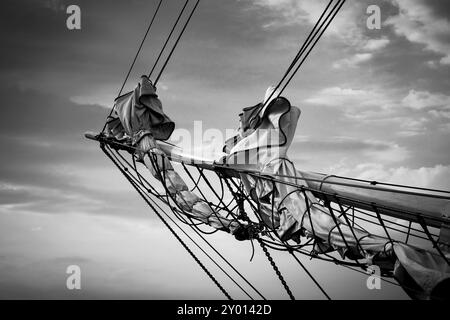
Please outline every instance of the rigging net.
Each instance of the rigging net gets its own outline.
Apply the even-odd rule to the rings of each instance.
[[[303,269],[326,298],[331,298],[297,257],[296,253],[352,268],[356,267],[366,270],[368,265],[375,264],[361,254],[365,251],[361,243],[364,237],[359,237],[354,230],[362,230],[368,233],[375,227],[380,228],[387,240],[386,244],[402,243],[407,244],[415,238],[428,241],[432,245],[430,249],[435,251],[449,264],[448,258],[441,248],[446,245],[441,240],[434,229],[430,230],[424,217],[414,212],[408,212],[394,208],[386,208],[380,204],[353,199],[309,186],[305,183],[297,183],[298,180],[310,181],[315,180],[296,176],[283,177],[276,174],[269,176],[250,170],[241,170],[217,164],[203,166],[184,160],[172,159],[170,154],[164,154],[168,159],[182,163],[183,168],[193,184],[191,191],[197,190],[201,195],[202,201],[207,204],[219,222],[223,224],[221,213],[245,230],[244,238],[258,241],[289,297],[294,300],[292,292],[267,249],[287,251]],[[180,237],[163,217],[164,211],[152,199],[162,202],[173,212],[176,219],[166,216],[190,240],[245,294],[252,299],[251,295],[209,255],[177,224],[176,220],[188,226],[212,248],[214,248],[200,235],[213,233],[218,230],[205,230],[201,227],[204,223],[183,207],[171,191],[165,176],[167,168],[160,167],[158,158],[161,154],[150,154],[151,164],[164,188],[158,191],[140,171],[137,164],[143,160],[136,156],[136,148],[127,144],[101,134],[93,137],[100,142],[103,150],[191,256],[226,297],[231,299],[230,295]],[[304,199],[306,207],[304,219],[309,219],[312,230],[306,235],[308,240],[303,243],[282,239],[277,231],[274,223],[277,215],[283,210],[284,201],[293,193],[298,193]],[[261,107],[271,102],[274,95],[278,98],[295,75],[346,0],[339,0],[332,6],[333,0],[331,0],[280,81]],[[273,223],[267,223],[267,219],[261,215],[261,203],[254,199],[243,186],[239,176],[242,174],[263,180],[275,189],[277,184],[289,185],[295,189],[288,194],[276,205],[272,197],[271,219]],[[329,248],[323,249],[323,235],[316,234],[310,212],[318,207],[325,208],[327,213],[333,220],[336,226],[328,234],[328,244],[332,237],[340,236],[343,243],[339,251]],[[155,80],[155,84],[159,81],[199,3],[197,0],[194,5],[165,60]],[[374,263],[383,266],[383,274],[388,277],[393,277],[393,265],[392,253],[386,250],[382,254],[370,259],[380,259]],[[187,0],[181,10],[150,72],[151,77],[188,4]],[[123,89],[162,3],[160,1],[119,92],[119,97]],[[408,220],[390,220],[382,214],[386,209],[399,212],[400,216],[410,215],[416,217],[416,221]],[[264,299],[263,295],[216,250],[214,250],[251,289]],[[215,174],[221,186],[220,195],[207,177],[205,171]],[[356,245],[348,244],[349,237],[342,228],[347,226]],[[419,292],[418,288],[405,286],[401,286],[412,293]],[[120,151],[128,151],[132,158],[130,163]],[[194,178],[192,171],[186,165],[197,170],[198,177]],[[319,185],[336,183],[322,179]],[[376,183],[371,182],[372,187],[353,185],[358,188],[373,188]],[[201,185],[208,186],[208,194],[202,189]],[[406,235],[406,240],[399,239],[398,235]],[[283,178],[294,179],[295,182],[288,182]],[[310,193],[316,197],[311,201]],[[211,201],[211,196],[215,197],[217,201]],[[406,193],[404,189],[395,192]],[[230,226],[223,225],[224,230]],[[341,225],[340,220],[346,221]]]
[[[391,280],[394,276],[392,270],[392,260],[388,258],[383,261],[367,261],[363,259],[350,257],[337,251],[331,252],[319,252],[314,249],[315,243],[319,238],[312,235],[302,243],[297,243],[291,240],[285,241],[281,240],[276,231],[265,224],[258,210],[258,205],[245,191],[238,177],[227,166],[217,165],[208,167],[204,164],[197,164],[181,161],[172,156],[171,161],[180,162],[185,173],[189,178],[192,189],[202,189],[201,196],[218,213],[224,213],[227,217],[235,220],[242,224],[250,224],[255,228],[250,231],[250,238],[260,242],[268,249],[290,253],[295,260],[296,253],[311,258],[330,262],[350,269],[356,272],[365,272],[369,265],[376,263],[383,266],[383,280],[392,284],[399,285]],[[387,238],[396,243],[421,245],[438,253],[438,248],[446,244],[439,239],[438,230],[419,223],[412,223],[376,213],[377,205],[372,203],[374,211],[362,210],[356,206],[342,205],[342,198],[338,195],[316,190],[303,185],[297,185],[297,191],[303,193],[309,191],[319,194],[321,198],[329,200],[329,205],[325,204],[325,200],[317,200],[329,210],[330,216],[343,219],[350,225],[386,234]],[[129,157],[135,157],[134,151],[127,145],[106,137],[97,137],[104,147],[106,152],[114,156],[115,162],[122,168],[122,172],[132,180],[134,185],[138,185],[147,198],[164,203],[174,214],[173,220],[192,229],[198,234],[210,234],[212,229],[200,222],[187,211],[180,206],[167,191],[167,185],[161,190],[156,189],[154,179],[145,171],[140,173],[139,166],[145,167],[138,163],[125,159]],[[412,292],[418,292],[418,288],[402,285],[403,288]],[[255,286],[244,280],[258,295],[263,296]],[[275,182],[276,178],[268,176],[259,176],[268,181]],[[221,188],[214,187],[212,180],[217,181]],[[312,204],[307,201],[307,208],[311,208]],[[156,168],[159,164],[154,160],[153,164]],[[401,194],[407,190],[395,191]],[[443,257],[448,263],[448,259],[443,253]],[[311,217],[309,212],[305,219]],[[159,168],[160,172],[164,172],[163,168]],[[245,174],[255,174],[250,171]],[[241,280],[247,278],[241,275]],[[317,283],[319,290],[321,285]],[[284,286],[285,281],[281,280]],[[311,279],[315,280],[311,274]]]

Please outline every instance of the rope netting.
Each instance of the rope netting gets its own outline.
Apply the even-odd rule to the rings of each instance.
[[[387,186],[390,192],[403,195],[450,200],[448,191],[434,190],[340,177],[338,182],[325,175],[319,179],[301,176],[286,176],[275,172],[267,173],[216,163],[197,163],[178,158],[158,148],[153,148],[143,156],[143,151],[134,144],[105,135],[105,128],[113,119],[113,108],[101,133],[92,138],[100,142],[101,149],[115,165],[184,248],[211,280],[227,298],[231,300],[231,295],[189,246],[187,242],[191,243],[241,291],[252,300],[255,294],[260,298],[265,299],[264,295],[226,258],[204,237],[220,230],[232,233],[237,240],[249,240],[252,246],[252,259],[255,249],[253,242],[257,241],[275,273],[289,297],[295,299],[292,291],[269,251],[287,252],[305,272],[327,299],[331,298],[301,261],[298,255],[333,263],[364,274],[370,265],[380,265],[384,280],[395,285],[399,284],[387,278],[392,278],[395,260],[392,248],[394,244],[411,245],[422,248],[443,259],[448,266],[448,243],[440,238],[441,226],[448,224],[448,219],[403,207],[394,206],[334,192],[322,187],[331,185],[364,189],[373,192],[383,192]],[[281,95],[305,61],[343,5],[345,0],[330,0],[326,7],[279,82],[269,96],[258,108],[264,108],[273,98]],[[156,86],[201,0],[186,0],[180,11],[148,76],[149,80],[161,59],[165,56],[152,86]],[[295,211],[302,218],[297,224],[301,227],[287,237],[280,229],[280,216],[289,211]],[[154,13],[119,92],[119,99],[146,39],[163,2],[159,0]],[[252,179],[269,190],[262,198],[254,189],[249,190],[248,181],[242,177]],[[385,246],[375,254],[368,253],[367,247],[374,246],[377,241]],[[324,228],[317,222],[325,218],[332,227]],[[193,202],[202,205],[202,209],[194,215]],[[200,241],[196,241],[184,228],[189,228]],[[175,41],[167,53],[167,45],[174,35]],[[181,30],[175,32],[184,15]],[[187,4],[193,4],[192,8],[186,14]],[[209,254],[199,242],[209,247]],[[286,192],[277,193],[282,185]],[[413,293],[417,288],[406,288]],[[296,207],[294,199],[301,202]],[[290,160],[282,159],[286,164]]]
[[[180,160],[170,155],[162,155],[175,165],[178,172],[186,179],[190,191],[196,193],[210,208],[216,218],[225,218],[245,227],[246,232],[245,239],[250,241],[254,250],[253,239],[260,244],[275,272],[290,298],[294,299],[292,292],[271,256],[269,250],[286,252],[293,256],[327,298],[330,297],[299,260],[298,255],[329,262],[348,268],[356,272],[366,272],[367,268],[375,263],[381,267],[382,279],[394,285],[400,285],[389,278],[393,278],[393,253],[387,250],[370,261],[361,253],[365,251],[360,244],[364,239],[358,238],[356,230],[361,230],[386,238],[386,246],[393,243],[414,244],[441,256],[449,264],[448,258],[441,249],[444,244],[439,237],[439,229],[428,226],[419,216],[416,222],[391,217],[380,213],[385,208],[374,203],[365,203],[357,199],[351,199],[356,205],[348,205],[349,199],[300,184],[292,184],[295,188],[293,192],[299,193],[305,201],[305,209],[304,219],[311,219],[311,210],[319,207],[335,221],[335,234],[340,234],[344,247],[337,250],[321,250],[324,240],[313,232],[301,235],[298,239],[281,240],[276,228],[275,219],[284,208],[283,203],[289,194],[285,195],[280,202],[272,201],[272,218],[274,223],[267,223],[267,219],[261,215],[261,204],[246,191],[239,176],[244,172],[219,164],[211,165],[197,164]],[[101,143],[102,149],[145,199],[149,203],[153,204],[152,208],[175,224],[208,258],[250,298],[254,299],[247,289],[252,290],[261,298],[265,299],[258,289],[209,243],[204,236],[217,232],[221,228],[212,228],[192,214],[174,195],[166,181],[164,163],[158,160],[161,154],[149,154],[154,169],[160,176],[155,179],[149,172],[138,155],[136,148],[113,139],[100,135],[95,138]],[[218,264],[217,260],[208,255],[183,229],[183,225],[188,227],[219,255],[219,259],[225,262],[246,284],[247,290]],[[344,226],[349,226],[354,239],[353,245],[347,244],[348,238],[341,229]],[[258,175],[259,178],[271,183],[288,183],[271,176]],[[231,297],[207,270],[208,275],[225,295]],[[417,213],[404,211],[393,208],[389,210],[397,210],[404,214],[408,213],[417,217]],[[314,193],[315,197],[311,202],[308,192]],[[166,214],[167,208],[173,213],[173,218]],[[248,171],[244,174],[257,175],[253,171]],[[372,210],[358,208],[370,206]],[[223,230],[228,229],[225,224]],[[345,225],[338,222],[344,221]]]

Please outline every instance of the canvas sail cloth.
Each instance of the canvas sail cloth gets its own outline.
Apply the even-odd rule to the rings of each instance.
[[[130,138],[133,145],[136,145],[140,139],[149,134],[158,140],[167,140],[172,133],[175,127],[174,123],[163,111],[162,104],[156,93],[156,89],[150,80],[146,76],[142,76],[140,82],[134,90],[115,99],[114,112],[107,120],[106,134],[116,137],[117,139]]]
[[[412,282],[416,284],[415,290],[407,292],[414,298],[426,299],[430,297],[437,286],[445,281],[450,280],[450,269],[442,257],[403,244],[391,243],[389,239],[371,234],[364,230],[347,225],[342,219],[332,217],[329,210],[323,207],[309,191],[302,193],[295,187],[279,182],[273,182],[246,174],[241,174],[241,178],[248,194],[259,204],[259,212],[265,223],[276,231],[282,240],[292,239],[298,241],[301,235],[315,237],[316,243],[315,249],[318,253],[337,250],[344,256],[354,258],[366,258],[369,264],[388,258],[394,253],[397,258],[395,274],[402,285],[409,288]],[[255,170],[288,183],[306,186],[304,180],[295,180],[300,174],[287,156],[288,149],[292,142],[300,114],[300,109],[291,105],[287,99],[280,97],[267,101],[272,94],[273,88],[268,88],[264,102],[249,108],[245,108],[240,115],[240,125],[239,134],[225,142],[224,151],[229,154],[226,161],[231,168]],[[386,263],[382,263],[382,268],[386,268]]]
[[[154,177],[163,183],[172,199],[185,214],[214,228],[233,233],[238,229],[240,223],[223,217],[212,209],[208,204],[191,191],[183,180],[175,170],[163,152],[159,149],[155,140],[167,140],[173,132],[175,125],[163,111],[162,104],[156,93],[156,88],[147,77],[143,76],[137,87],[132,91],[116,99],[113,113],[107,120],[105,131],[106,135],[129,143],[140,150],[137,155],[145,164]]]

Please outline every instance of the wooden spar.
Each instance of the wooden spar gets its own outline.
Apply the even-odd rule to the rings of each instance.
[[[304,178],[296,182],[300,185],[306,184],[312,191],[317,198],[335,202],[333,195],[338,196],[341,204],[351,206],[360,209],[371,211],[377,210],[381,214],[414,222],[421,223],[421,217],[427,226],[441,228],[443,224],[450,224],[450,202],[449,197],[436,196],[436,194],[430,193],[405,192],[397,188],[374,187],[370,182],[349,181],[349,179],[310,172],[297,171],[299,177]],[[207,160],[184,153],[180,148],[161,141],[157,141],[159,147],[171,160],[179,163],[190,164],[209,170],[215,171],[219,170],[229,176],[239,177],[238,172],[231,167],[219,165],[212,160]],[[89,139],[108,144],[113,148],[133,152],[135,148],[97,134],[88,132],[84,136]],[[283,180],[275,175],[274,179]]]
[[[158,140],[157,142],[158,146],[166,155],[169,159],[175,162],[182,163],[189,165],[195,165],[201,168],[211,170],[215,169],[213,160],[208,160],[201,158],[192,156],[191,154],[187,154],[182,151],[182,149],[177,146]],[[113,138],[108,138],[93,132],[87,132],[84,134],[85,138],[109,145],[114,149],[125,150],[123,151],[133,152],[137,150],[137,148],[128,145],[117,140]]]
[[[450,224],[450,201],[448,197],[434,197],[435,193],[397,192],[399,188],[387,188],[381,187],[376,189],[368,182],[349,181],[345,178],[329,176],[323,174],[307,172],[299,172],[303,178],[307,179],[306,183],[312,189],[331,194],[340,195],[340,203],[366,210],[375,211],[371,203],[375,204],[379,213],[406,220],[420,223],[420,217],[422,217],[427,225],[434,227],[439,228],[444,224]],[[318,192],[315,196],[323,198],[323,193]]]

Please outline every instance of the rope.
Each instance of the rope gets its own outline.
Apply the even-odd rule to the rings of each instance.
[[[336,175],[334,175],[334,177],[342,179],[360,182],[369,183],[372,185],[382,185],[394,187],[398,187],[402,188],[419,190],[440,193],[445,193],[450,194],[450,190],[444,190],[427,188],[404,185],[389,183],[370,180],[366,180],[362,179],[352,178]]]
[[[329,301],[330,300],[332,299],[330,297],[318,282],[304,265],[293,252],[294,251],[289,250],[289,252],[303,269],[316,285]]]
[[[184,33],[194,13],[195,12],[200,1],[201,0],[197,0],[197,1],[190,14],[179,35],[166,60],[157,77],[154,84],[156,86],[159,80],[169,61],[182,36]]]
[[[381,188],[372,186],[368,186],[359,184],[334,181],[327,181],[322,179],[308,178],[297,176],[278,174],[274,173],[269,176],[260,171],[248,169],[242,169],[230,167],[229,165],[214,164],[214,167],[220,169],[229,170],[231,169],[236,172],[251,175],[265,180],[279,182],[295,187],[301,188],[303,186],[296,183],[284,181],[277,178],[286,178],[308,182],[314,182],[332,185],[346,186],[351,187],[376,191],[389,192],[407,195],[420,196],[424,197],[437,199],[450,200],[450,197],[448,196],[435,195],[426,193],[413,192],[386,188]],[[324,194],[328,192],[325,191],[308,188],[312,191],[318,192],[319,191]],[[329,193],[331,195],[335,195],[333,194]]]
[[[429,239],[432,243],[434,248],[438,251],[439,254],[444,260],[447,264],[449,266],[450,266],[450,262],[448,258],[442,251],[439,245],[433,238],[429,231],[423,218],[424,217],[419,217],[421,225]]]
[[[286,78],[302,54],[303,54],[304,50],[309,43],[309,40],[313,34],[314,34],[313,39],[315,36],[314,32],[322,19],[324,15],[333,1],[334,0],[330,0],[328,4],[322,13],[320,17],[309,34],[307,38],[303,43],[301,47],[291,63],[284,74],[282,78],[278,83],[274,90],[269,97],[264,103],[267,104],[278,89],[282,83]]]
[[[190,0],[186,0],[186,1],[173,26],[157,58],[150,72],[148,77],[150,78],[164,51],[176,27],[186,8],[189,1]]]
[[[145,196],[142,192],[128,175],[105,149],[104,145],[101,145],[101,149],[116,166],[120,171],[132,185],[139,194],[169,230],[172,234],[180,243],[207,275],[220,290],[229,300],[233,300],[227,292],[209,271],[202,263],[185,243],[162,216],[155,208]]]
[[[239,271],[204,238],[196,229],[193,224],[188,224],[201,239],[223,260],[259,295],[262,299],[267,300]],[[203,251],[208,258],[217,266],[248,296],[253,299],[227,272],[210,257],[174,220],[157,204],[149,198],[164,214],[168,218],[202,251]],[[156,195],[149,189],[147,189],[145,185],[148,185],[152,190],[156,191],[153,187],[138,171],[134,161],[132,166],[119,152],[118,154],[120,157],[128,166],[134,170],[134,172],[138,177],[139,181],[141,184],[140,188],[153,195]],[[131,176],[137,184],[137,178],[132,175]],[[113,154],[114,158],[119,162],[118,158]],[[185,223],[185,222],[178,217],[181,222]]]
[[[360,239],[358,239],[354,230],[354,227],[351,227],[351,224],[348,218],[346,213],[343,208],[343,207],[340,202],[339,199],[336,199],[336,202],[339,206],[339,208],[342,213],[347,224],[347,225],[351,231],[352,234],[355,240],[358,251],[359,249],[359,254],[363,255],[364,254],[364,250],[361,245],[360,243]],[[356,260],[355,258],[355,262],[360,263]]]
[[[287,250],[294,258],[307,274],[321,291],[325,295],[328,300],[332,300],[329,296],[309,271],[295,255],[293,252],[295,250],[285,241],[279,239],[287,248]],[[270,262],[275,271],[279,277],[281,282],[292,299],[295,300],[287,285],[278,269],[270,255],[267,249],[264,245],[264,243],[258,236],[258,240]],[[275,226],[273,219],[274,215],[274,191],[272,194],[272,226]],[[306,195],[305,193],[305,201],[308,201]],[[273,184],[273,188],[275,191],[275,184]],[[308,212],[309,208],[307,204]],[[278,233],[274,233],[278,236]]]
[[[118,96],[120,96],[122,92],[130,74],[133,68],[142,48],[145,41],[149,32],[158,13],[163,0],[160,0],[156,10],[147,29],[135,55],[135,56],[132,62],[125,78],[121,87],[119,91]]]
[[[214,259],[199,245],[194,241],[184,229],[179,226],[175,220],[171,217],[156,203],[150,198],[149,198],[155,206],[157,206],[171,222],[175,224],[200,250],[223,272],[231,281],[235,283],[237,287],[241,289],[251,300],[254,300],[252,296],[249,295],[247,291],[240,286]],[[132,169],[133,169],[135,173],[139,178],[140,185],[138,185],[139,189],[144,192],[143,189],[146,189],[143,180],[144,180],[137,170],[136,166],[134,161]],[[237,272],[232,265],[221,256],[233,269]],[[136,177],[131,176],[137,185]],[[237,273],[242,277],[242,274]],[[117,156],[114,156],[116,159],[117,160]],[[204,238],[202,239],[207,241]],[[215,250],[219,255],[219,253]],[[124,170],[127,171],[129,170]]]
[[[267,258],[275,272],[278,277],[284,288],[288,294],[291,300],[295,300],[295,298],[292,293],[290,289],[283,276],[279,270],[275,262],[271,256],[263,241],[258,237],[259,238],[256,238],[265,254]]]
[[[377,191],[389,192],[407,195],[411,195],[446,200],[450,200],[450,196],[443,196],[430,194],[426,193],[412,192],[394,189],[382,188],[371,186],[365,186],[360,184],[348,183],[333,181],[328,181],[321,179],[307,178],[295,175],[295,176],[279,174],[274,173],[269,176],[264,174],[260,171],[255,170],[234,168],[226,165],[215,163],[213,167],[216,169],[231,170],[235,171],[235,172],[249,175],[266,180],[283,183],[287,185],[299,188],[304,187],[306,190],[314,192],[319,192],[319,191],[303,185],[278,179],[279,178],[286,178],[308,182],[316,182],[326,184],[352,187]],[[140,151],[136,148],[120,142],[107,139],[103,137],[98,137],[97,140],[106,143],[131,151]],[[391,208],[384,206],[379,206],[380,208],[391,209],[402,213],[417,214],[414,212]],[[182,163],[183,162],[176,157],[168,155],[167,156],[169,160]],[[324,191],[320,191],[324,195],[336,196],[335,194]],[[340,199],[353,200],[357,200],[349,197],[340,196]],[[372,206],[372,202],[356,201],[359,203],[364,203]],[[434,216],[425,216],[429,219],[436,219]],[[441,192],[441,190],[427,189],[430,191]],[[402,186],[406,188],[411,188],[408,186]],[[346,178],[350,181],[354,179]],[[335,177],[342,178],[339,175]],[[402,185],[395,185],[400,187]]]
[[[422,294],[423,292],[409,286],[403,285],[405,284],[400,285],[400,284],[390,280],[386,279],[385,278],[385,277],[380,276],[380,280],[395,286],[403,289],[407,289],[413,292],[415,292],[419,294]],[[355,272],[362,274],[366,276],[368,275],[366,271],[362,271],[358,269],[356,269],[350,266],[346,265],[339,265],[341,266]]]
[[[330,24],[345,2],[345,0],[342,0],[340,3],[338,2],[330,13],[335,9],[337,5],[339,5],[325,26],[325,27],[320,33],[302,60],[292,74],[283,87],[280,91],[279,96],[280,96],[296,74],[301,66],[302,66],[304,62],[309,55],[312,50],[316,45],[318,41],[326,30]]]
[[[163,0],[160,0],[152,18],[142,39],[137,51],[131,64],[129,68],[125,78],[118,93],[117,98],[121,95],[127,81],[135,64],[140,53],[144,43],[147,37],[155,19],[158,13],[161,6]],[[114,107],[112,107],[108,117],[110,117],[114,111]],[[105,123],[103,129],[100,131],[102,132],[105,130],[107,123]]]
[[[267,241],[263,239],[259,239],[264,242],[262,243],[267,246],[266,250],[264,250],[265,254],[267,252],[268,254],[267,248],[271,248],[275,250],[280,250],[287,251],[291,253],[292,253],[292,251],[298,252],[302,254],[304,254],[312,258],[318,258],[325,261],[330,261],[323,258],[317,256],[313,256],[312,257],[310,253],[303,252],[302,247],[294,247],[287,243],[281,244],[282,243],[277,244],[275,243],[273,244],[277,246],[281,246],[284,248],[278,248],[270,245],[265,242]],[[234,183],[236,182],[232,179],[228,180],[228,179],[222,176],[224,174],[219,171],[220,172],[217,172],[221,178],[221,182],[223,178],[223,180],[228,187],[228,188],[233,195],[233,197],[237,197],[237,191],[240,195],[242,192],[242,197],[250,203],[248,204],[252,205],[250,202],[251,201],[241,188]],[[354,264],[346,263],[345,261],[341,261],[334,258],[333,257],[333,261],[331,261],[340,265],[353,266],[357,266],[364,269],[360,264]],[[204,178],[207,182],[208,179],[201,169],[199,172],[200,176],[198,180],[191,177],[191,179],[194,183],[199,184],[201,179],[200,178]],[[346,210],[342,207],[340,202],[339,199],[335,199],[336,202],[339,206],[340,211],[344,214],[344,218],[348,218],[345,215]],[[216,195],[216,196],[220,202],[224,203],[223,200],[223,192],[221,192],[221,195],[217,194]],[[236,193],[228,182],[232,182],[237,189]],[[316,285],[319,284],[315,280],[307,270],[305,270],[311,278],[316,284]],[[225,210],[232,204],[231,202],[228,204],[224,206]],[[385,225],[383,226],[383,223],[380,222],[381,226],[386,228],[390,229],[390,227]],[[276,271],[278,270],[278,271],[277,275],[281,275],[281,273],[279,273],[278,267],[274,266],[277,267],[273,269]],[[138,178],[143,180],[141,181],[142,185],[144,181],[148,183],[147,181],[146,181],[141,177]],[[432,238],[430,233],[428,241],[429,240],[433,241],[434,239]],[[302,191],[309,190],[307,189],[309,188],[305,187],[304,188],[299,191]],[[204,239],[205,242],[210,246],[212,245]],[[272,265],[273,259],[268,258]],[[109,143],[111,141],[107,140],[103,142]],[[283,283],[284,278],[280,278],[280,280]],[[382,216],[376,216],[379,220]],[[374,208],[374,211],[377,211],[378,208]],[[236,205],[232,210],[236,210]],[[335,226],[339,229],[339,225]],[[322,287],[318,286],[319,290]],[[104,140],[98,139],[102,142]],[[116,145],[113,142],[112,145]],[[220,208],[222,207],[218,206],[216,207]],[[299,263],[303,268],[305,266],[303,266]],[[208,186],[211,188],[210,184]],[[349,224],[349,221],[346,222]],[[138,173],[136,169],[135,171]],[[436,242],[432,243],[435,244]],[[324,254],[327,256],[329,255]],[[195,228],[194,231],[196,231]],[[199,236],[201,236],[200,233]],[[285,280],[284,283],[286,283]],[[133,165],[135,164],[134,162]],[[186,167],[185,170],[187,169]],[[387,231],[386,229],[384,230]]]
[[[210,188],[215,194],[219,201],[224,204],[224,209],[229,211],[236,210],[236,205],[232,210],[228,209],[232,202],[232,200],[229,204],[225,204],[223,201],[223,195],[222,197],[218,197],[217,193],[215,192],[206,176],[200,171],[199,179],[198,179],[196,183],[195,181],[190,173],[186,167],[184,163],[182,163],[182,165],[184,169],[190,178],[197,186],[200,181],[202,177],[204,181],[205,181]],[[242,275],[241,275],[239,271],[235,269],[233,265],[228,262],[206,239],[196,230],[194,229],[195,232],[214,250],[232,269],[256,292],[262,299],[266,300],[266,298]],[[220,181],[222,182],[222,178],[226,182],[229,188],[230,188],[227,181],[223,178],[219,176]],[[231,190],[233,197],[235,197],[235,195],[234,194]],[[234,214],[233,217],[234,219]],[[252,245],[253,247],[253,242]]]

